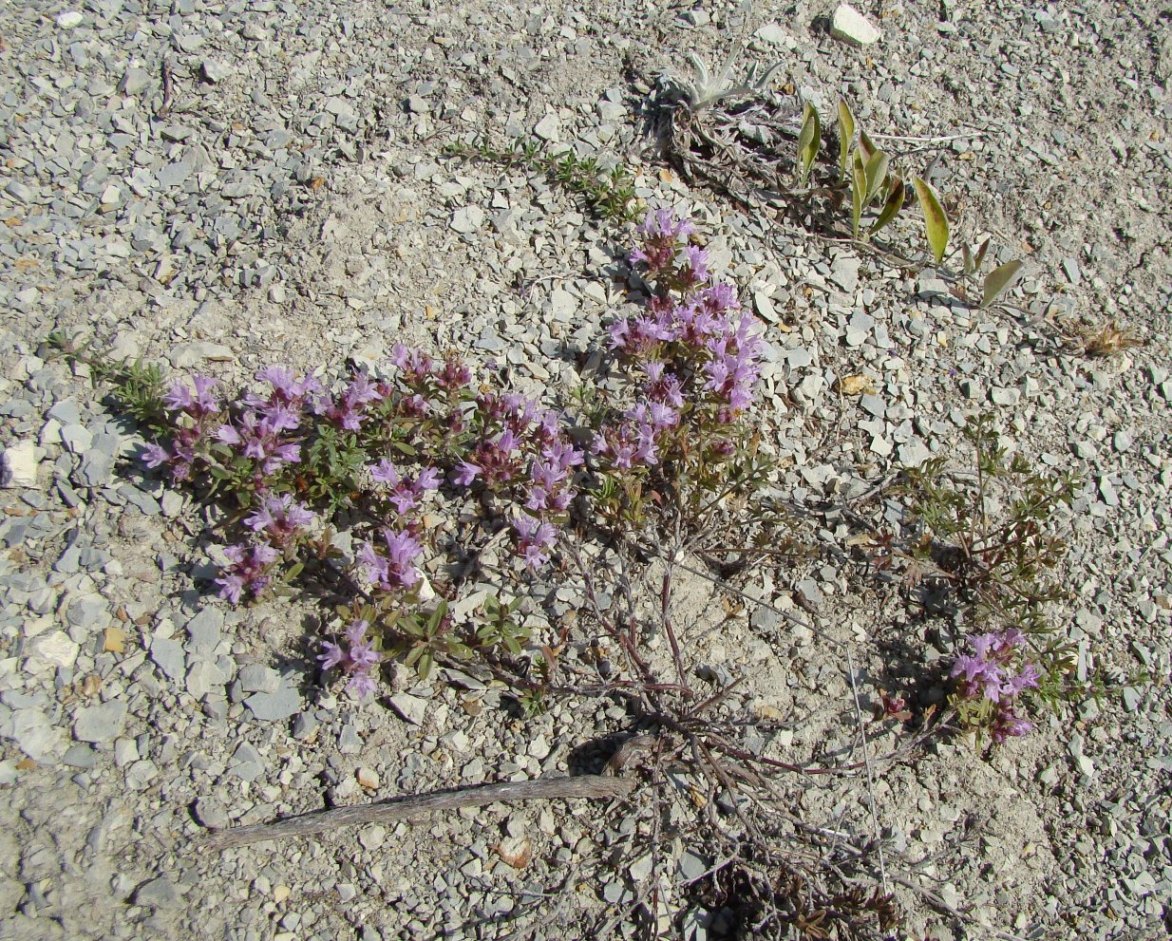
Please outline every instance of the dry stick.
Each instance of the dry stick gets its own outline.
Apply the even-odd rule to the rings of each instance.
[[[478,807],[497,802],[507,803],[538,799],[614,799],[626,797],[635,785],[634,779],[587,775],[578,777],[552,778],[484,785],[399,798],[384,802],[312,812],[270,823],[239,827],[212,834],[202,845],[203,849],[215,851],[271,840],[308,836],[345,827],[376,822],[386,822],[468,807]]]
[[[155,113],[155,118],[163,118],[169,113],[172,106],[173,89],[172,85],[173,79],[171,63],[165,57],[161,63],[162,99],[161,105]]]

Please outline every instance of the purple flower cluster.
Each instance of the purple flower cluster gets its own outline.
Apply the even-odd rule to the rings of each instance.
[[[220,595],[234,604],[238,604],[245,594],[255,598],[267,587],[271,580],[271,566],[280,558],[280,552],[271,545],[259,544],[257,545],[228,545],[224,550],[230,564],[214,582],[220,586]]]
[[[958,656],[949,676],[958,680],[958,693],[962,699],[990,704],[995,708],[991,735],[999,743],[1008,737],[1026,735],[1033,727],[1032,723],[1018,716],[1015,710],[1016,700],[1023,691],[1039,686],[1040,670],[1036,664],[1024,659],[1025,637],[1020,630],[1011,629],[998,633],[984,633],[972,636],[968,640],[972,653]]]
[[[535,569],[544,565],[549,561],[550,553],[556,543],[558,531],[553,525],[525,514],[520,514],[513,518],[512,526],[518,537],[518,550],[528,567]]]
[[[381,543],[366,541],[359,550],[357,558],[364,568],[368,577],[375,587],[383,591],[396,591],[413,587],[420,581],[421,575],[414,563],[423,550],[423,545],[410,530],[399,530],[385,527],[380,531]]]
[[[686,244],[688,236],[694,232],[694,226],[686,220],[679,218],[669,210],[649,211],[643,223],[637,228],[643,243],[630,254],[630,263],[635,264],[645,264],[652,279],[674,267],[682,246]]]
[[[333,642],[323,642],[322,652],[318,657],[325,671],[339,666],[350,678],[347,686],[351,693],[360,698],[370,695],[376,688],[376,681],[372,674],[382,657],[375,649],[366,635],[370,625],[364,620],[354,620],[344,633],[346,646]]]
[[[252,514],[245,518],[244,523],[249,529],[264,536],[273,546],[287,546],[302,530],[311,526],[316,522],[316,516],[303,505],[297,502],[288,494],[278,495],[269,494],[262,497],[260,505]]]
[[[163,397],[163,402],[169,411],[174,431],[167,445],[156,443],[146,446],[142,456],[144,463],[151,468],[165,467],[173,481],[182,482],[190,479],[200,446],[205,441],[209,429],[218,422],[222,407],[212,392],[216,382],[209,377],[198,375],[193,378],[193,389],[177,381]]]
[[[646,277],[658,287],[643,313],[614,323],[609,329],[611,348],[643,373],[640,402],[625,411],[621,421],[600,433],[593,449],[617,470],[660,463],[664,436],[682,424],[686,415],[694,421],[712,417],[719,424],[731,424],[752,402],[763,345],[748,314],[742,314],[734,287],[725,283],[712,283],[708,257],[702,248],[685,243],[692,226],[665,210],[650,213],[639,230],[644,243],[631,254],[631,262],[646,265]]]
[[[576,493],[575,469],[586,461],[584,452],[574,446],[562,427],[562,415],[553,410],[540,408],[537,402],[517,393],[488,393],[478,395],[470,422],[476,431],[465,458],[457,463],[451,479],[458,486],[469,487],[476,483],[491,491],[520,503],[529,512],[515,518],[513,524],[518,552],[531,569],[545,564],[556,541],[557,528]]]
[[[388,459],[383,459],[371,468],[371,475],[373,480],[388,487],[390,491],[389,500],[399,515],[405,516],[415,509],[426,492],[437,490],[442,479],[439,471],[432,467],[426,467],[414,476],[404,474]]]

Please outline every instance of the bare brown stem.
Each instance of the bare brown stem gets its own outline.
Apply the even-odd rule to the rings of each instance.
[[[463,789],[442,791],[394,799],[384,802],[312,812],[270,823],[245,826],[214,833],[203,842],[201,848],[210,851],[217,851],[264,841],[310,836],[351,826],[413,818],[433,813],[482,806],[496,802],[508,803],[538,799],[619,799],[627,796],[635,785],[634,779],[587,775],[583,776],[481,785]]]

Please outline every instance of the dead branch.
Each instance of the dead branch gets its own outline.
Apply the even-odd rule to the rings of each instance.
[[[384,802],[316,811],[268,823],[239,827],[214,833],[203,842],[201,849],[218,851],[263,841],[309,836],[346,827],[370,823],[401,820],[468,807],[478,807],[497,802],[509,803],[539,799],[619,799],[627,796],[635,785],[634,779],[586,775],[573,777],[540,779],[528,781],[498,783],[391,799]]]

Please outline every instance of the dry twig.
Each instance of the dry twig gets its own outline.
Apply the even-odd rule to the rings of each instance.
[[[482,806],[496,802],[508,803],[538,799],[617,799],[626,797],[636,785],[634,779],[590,775],[564,778],[547,778],[528,781],[500,783],[405,797],[384,802],[312,812],[270,823],[245,826],[214,833],[201,844],[203,850],[217,851],[264,841],[309,836],[350,826],[406,819],[443,811]]]

